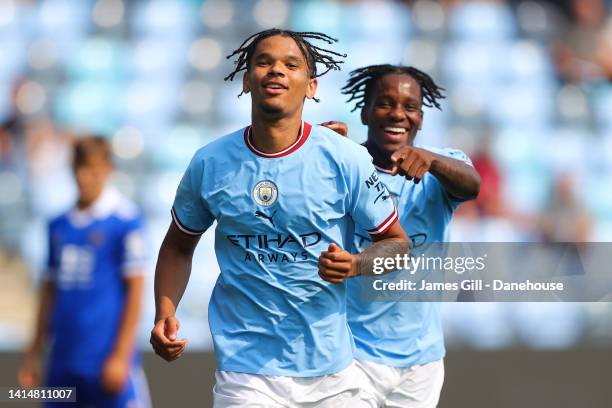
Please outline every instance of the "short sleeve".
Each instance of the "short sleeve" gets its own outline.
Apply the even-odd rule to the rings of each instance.
[[[122,233],[121,244],[122,270],[123,276],[127,277],[141,275],[144,273],[147,259],[146,254],[146,243],[144,231],[144,225],[142,216],[139,211],[134,217],[124,221],[124,227]]]
[[[441,155],[455,159],[463,162],[473,167],[473,164],[470,158],[463,151],[456,149],[447,148],[445,149],[441,149],[439,152]]]
[[[361,228],[365,230],[371,235],[383,234],[387,232],[392,225],[398,220],[398,214],[391,196],[383,182],[379,179],[378,174],[373,165],[371,157],[365,149],[360,149],[351,159],[349,174],[350,179],[349,183],[350,189],[351,210],[351,215],[356,224]]]
[[[199,235],[206,231],[206,229],[212,225],[214,218],[202,196],[203,161],[197,154],[192,160],[181,180],[177,190],[171,213],[176,226],[183,232],[189,235]]]

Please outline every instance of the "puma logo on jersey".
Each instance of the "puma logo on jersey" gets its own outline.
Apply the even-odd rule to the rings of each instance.
[[[263,218],[269,221],[273,227],[276,227],[274,223],[273,218],[276,213],[276,211],[273,212],[272,215],[268,216],[268,215],[258,210],[255,212],[255,216],[259,218]]]

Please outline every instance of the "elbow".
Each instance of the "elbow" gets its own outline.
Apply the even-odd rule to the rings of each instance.
[[[466,195],[466,200],[473,200],[477,198],[480,192],[481,180],[481,178],[478,172],[474,169],[473,172],[471,179],[470,187]]]
[[[476,172],[476,176],[474,182],[473,194],[471,198],[472,199],[476,199],[478,196],[480,192],[481,183],[481,179],[479,175]]]

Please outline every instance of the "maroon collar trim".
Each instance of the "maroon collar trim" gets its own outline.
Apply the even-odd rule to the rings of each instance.
[[[280,151],[271,153],[267,153],[259,150],[251,143],[251,126],[245,127],[244,135],[244,139],[245,143],[250,150],[255,154],[261,157],[268,158],[277,158],[285,156],[290,154],[294,152],[302,146],[306,141],[311,131],[312,127],[309,123],[302,121],[299,134],[297,140],[292,144],[286,148]]]

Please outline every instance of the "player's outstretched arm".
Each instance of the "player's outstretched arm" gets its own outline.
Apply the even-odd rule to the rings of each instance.
[[[396,221],[385,233],[371,236],[375,242],[360,254],[354,255],[334,244],[330,244],[328,251],[323,252],[319,258],[319,274],[323,280],[333,283],[341,283],[344,279],[359,275],[372,275],[374,270],[374,258],[394,258],[398,255],[402,257],[409,254],[408,238],[400,223]]]
[[[108,393],[117,393],[122,390],[128,378],[129,371],[134,348],[136,334],[141,307],[144,282],[144,275],[138,272],[130,276],[125,278],[124,281],[126,292],[120,325],[118,333],[112,353],[107,358],[103,366],[101,378],[102,386]]]
[[[40,385],[40,361],[42,352],[45,342],[45,334],[48,326],[49,316],[53,307],[55,296],[55,283],[49,280],[46,280],[42,283],[40,301],[37,318],[34,337],[30,345],[26,351],[24,361],[18,372],[18,381],[21,387],[35,387]]]
[[[394,166],[392,170],[394,175],[402,175],[418,184],[427,171],[431,172],[440,182],[445,190],[453,197],[463,200],[468,200],[476,198],[480,189],[480,177],[477,171],[471,166],[459,160],[431,152],[425,149],[412,146],[408,146],[398,150],[392,154],[391,159]]]
[[[158,258],[155,275],[155,296],[156,310],[155,325],[151,333],[150,341],[156,353],[167,361],[173,361],[180,357],[184,351],[187,343],[186,339],[177,340],[177,335],[179,327],[179,322],[175,317],[176,309],[184,292],[190,276],[193,253],[200,237],[186,234],[179,230],[173,222],[170,226],[161,246]]]

